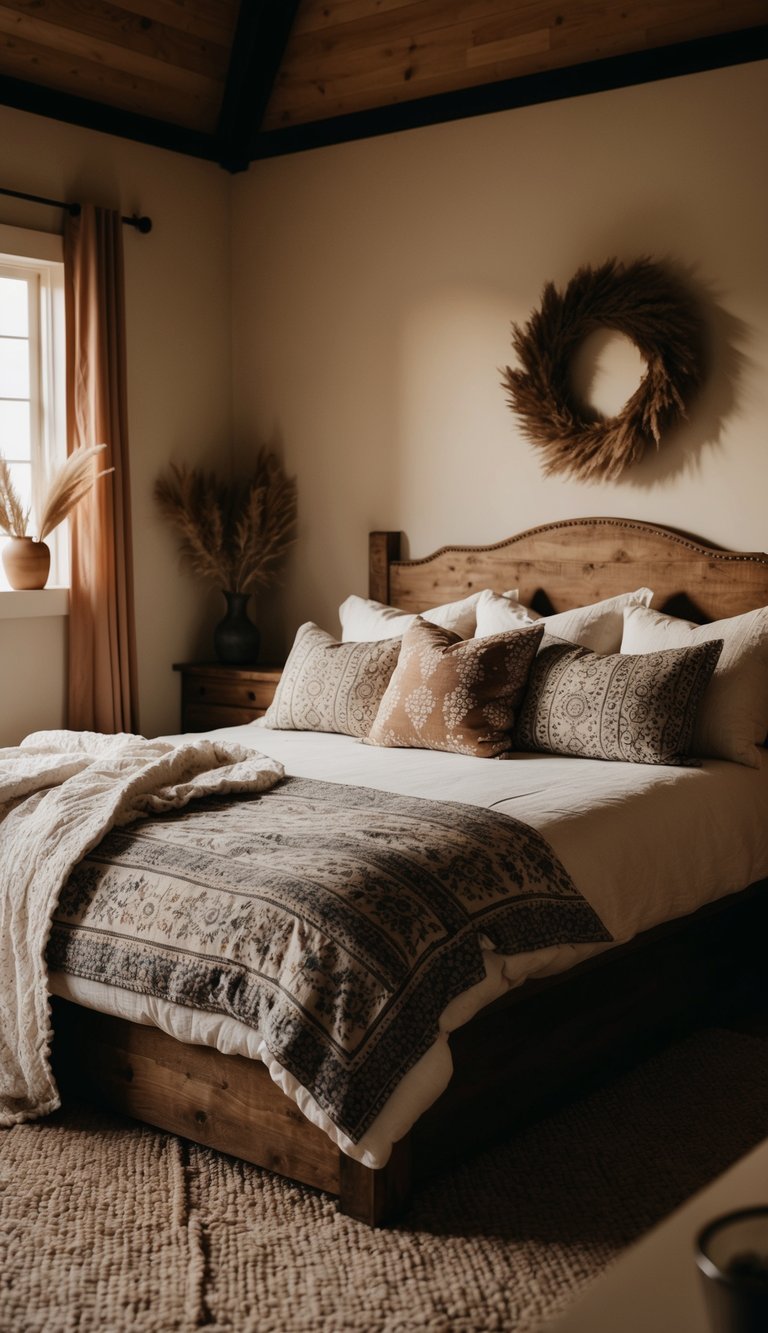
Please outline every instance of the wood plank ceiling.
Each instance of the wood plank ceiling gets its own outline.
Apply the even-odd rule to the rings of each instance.
[[[216,160],[235,171],[254,158],[354,137],[768,56],[768,0],[479,0],[118,0],[0,0],[0,102]]]

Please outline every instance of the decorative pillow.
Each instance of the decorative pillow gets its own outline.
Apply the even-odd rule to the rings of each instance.
[[[694,732],[693,744],[697,754],[727,759],[752,767],[759,767],[760,756],[757,746],[764,744],[768,730],[768,611],[767,607],[701,626],[644,608],[631,608],[626,611],[622,652],[638,653],[705,643],[715,639],[723,641],[724,646],[712,679],[705,694]]]
[[[543,631],[538,626],[511,634],[496,635],[479,642],[472,639],[464,641],[451,631],[419,619],[404,635],[400,659],[385,694],[366,743],[392,747],[407,747],[452,751],[479,757],[505,756],[512,748],[510,732]]]
[[[609,760],[668,765],[695,765],[691,747],[696,714],[722,648],[722,641],[714,640],[696,647],[655,652],[640,656],[616,654],[602,655],[565,643],[549,643],[542,648],[535,662],[515,732],[515,748]]]
[[[343,642],[356,640],[373,641],[402,635],[416,622],[417,614],[405,612],[400,609],[351,594],[340,606],[339,611]],[[482,594],[478,591],[463,599],[420,612],[423,619],[448,629],[465,639],[471,637],[475,629],[477,604]],[[516,589],[502,595],[516,600],[519,593]]]
[[[360,737],[367,736],[400,655],[400,639],[369,643],[359,642],[342,644],[310,621],[299,628],[272,702],[263,719],[264,725],[272,728],[334,732]]]
[[[635,591],[609,598],[597,603],[539,618],[536,613],[518,603],[502,599],[492,592],[482,591],[477,605],[475,637],[479,638],[536,623],[543,623],[547,635],[588,648],[597,653],[618,652],[621,644],[624,607],[631,605],[648,606],[653,596],[653,591],[643,586]]]

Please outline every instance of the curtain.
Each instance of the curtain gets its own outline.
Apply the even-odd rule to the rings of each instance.
[[[66,306],[68,450],[101,442],[108,446],[98,459],[99,469],[112,467],[115,471],[98,482],[71,515],[71,581],[69,631],[68,726],[110,733],[138,730],[137,682],[133,593],[127,413],[122,227],[119,213],[85,204],[77,217],[66,217],[64,242]]]

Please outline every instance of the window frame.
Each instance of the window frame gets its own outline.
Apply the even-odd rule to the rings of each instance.
[[[0,224],[0,276],[31,278],[29,290],[30,390],[30,459],[32,466],[31,496],[34,516],[39,516],[41,499],[51,474],[66,458],[65,335],[63,241],[62,236]],[[65,587],[69,584],[69,545],[67,524],[61,524],[46,540],[51,550],[51,574],[48,586]],[[2,578],[0,589],[11,592]]]

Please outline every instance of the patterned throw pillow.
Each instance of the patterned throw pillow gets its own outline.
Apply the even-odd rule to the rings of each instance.
[[[276,729],[334,732],[360,737],[367,736],[398,660],[402,640],[392,639],[371,643],[360,642],[340,643],[310,621],[299,628],[272,702],[264,717],[264,725]]]
[[[723,639],[724,647],[698,716],[694,736],[695,753],[725,759],[756,768],[761,765],[761,751],[768,732],[768,606],[736,616],[701,625],[635,606],[625,611],[624,635],[621,646],[623,652],[640,653],[695,645],[714,639]]]
[[[544,629],[538,626],[481,640],[461,640],[456,634],[419,618],[403,637],[400,658],[368,737],[367,744],[452,751],[479,757],[501,757],[512,749],[510,734],[516,711],[523,696],[528,675]]]
[[[643,655],[601,655],[567,643],[548,643],[540,652],[534,665],[515,733],[515,748],[609,760],[684,766],[698,763],[690,754],[697,711],[722,649],[722,641],[713,640],[698,647],[654,652]]]

